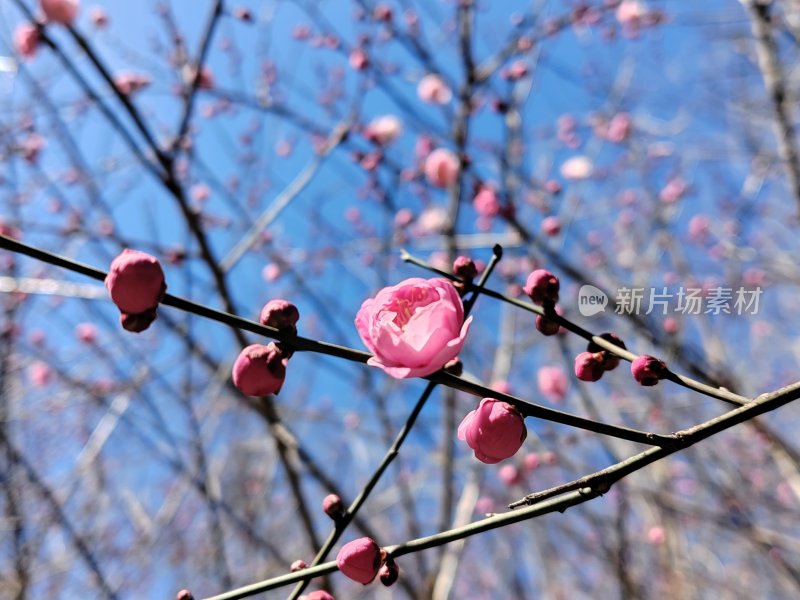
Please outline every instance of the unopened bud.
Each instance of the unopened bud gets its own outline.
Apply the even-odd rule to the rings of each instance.
[[[344,514],[344,506],[340,497],[335,494],[330,494],[323,499],[322,506],[323,510],[329,517],[335,521],[338,521]]]
[[[386,560],[380,569],[378,575],[381,582],[384,586],[388,587],[394,584],[399,579],[399,568],[392,557],[387,557]]]
[[[296,572],[307,568],[308,564],[302,559],[298,559],[293,562],[290,567],[290,572]]]

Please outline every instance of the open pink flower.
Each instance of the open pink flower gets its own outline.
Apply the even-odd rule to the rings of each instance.
[[[79,7],[79,0],[41,0],[40,5],[48,21],[62,24],[67,26],[72,24],[77,14]]]
[[[13,36],[14,46],[18,53],[26,59],[30,59],[34,57],[36,53],[39,41],[39,35],[37,27],[30,23],[22,23],[16,29]]]
[[[337,564],[341,572],[351,579],[365,585],[371,582],[377,575],[381,565],[381,550],[375,541],[368,537],[363,537],[345,544],[337,554]]]
[[[335,600],[333,596],[329,592],[322,590],[318,590],[313,592],[303,597],[307,600]]]
[[[512,456],[518,451],[527,435],[523,417],[516,408],[507,403],[490,398],[483,398],[476,410],[470,412],[463,420],[458,429],[458,438],[466,442],[472,448],[477,459],[487,464],[494,464]]]
[[[452,98],[452,92],[448,85],[437,75],[430,74],[423,77],[420,81],[417,88],[417,92],[420,99],[428,103],[444,105],[449,103]]]
[[[245,395],[257,397],[278,393],[282,387],[285,377],[285,362],[280,351],[273,342],[268,345],[253,344],[244,348],[236,359],[232,371],[232,379],[235,386]]]
[[[135,314],[143,313],[157,307],[166,290],[164,274],[158,259],[146,253],[134,250],[126,249],[112,261],[105,283],[112,299],[122,313]]]
[[[403,378],[426,376],[440,369],[462,350],[472,318],[465,320],[462,302],[457,291],[449,280],[438,278],[430,279],[410,278],[394,286],[382,289],[375,296],[364,301],[355,319],[355,325],[363,342],[375,356],[369,359],[368,364],[382,368],[392,377]]]
[[[446,188],[453,184],[457,178],[460,167],[458,159],[454,153],[447,149],[439,148],[430,153],[425,160],[424,169],[426,177],[431,184],[437,187]]]

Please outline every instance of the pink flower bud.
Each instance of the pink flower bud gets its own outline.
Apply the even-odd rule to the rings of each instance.
[[[605,134],[606,139],[614,143],[621,143],[625,141],[630,134],[631,126],[631,119],[629,113],[616,113],[611,119]]]
[[[149,86],[152,80],[149,76],[141,74],[124,72],[117,75],[114,80],[115,86],[123,95],[131,95],[148,86]]]
[[[392,20],[392,9],[389,5],[385,4],[379,4],[375,6],[373,12],[373,16],[375,20],[387,22]]]
[[[549,180],[545,182],[545,190],[549,193],[554,195],[560,193],[561,189],[561,186],[559,182],[555,180]]]
[[[708,216],[701,214],[697,214],[691,218],[688,224],[688,235],[691,240],[697,242],[702,241],[708,233],[711,227],[711,221]]]
[[[541,226],[541,230],[544,234],[548,236],[553,237],[557,236],[561,231],[561,223],[558,217],[554,216],[548,216],[542,220]]]
[[[296,572],[307,568],[308,564],[302,559],[297,560],[293,561],[290,567],[290,572]]]
[[[669,180],[663,189],[660,191],[659,196],[660,200],[665,203],[673,203],[682,198],[685,194],[687,190],[687,185],[681,178],[677,177]]]
[[[532,302],[538,305],[553,304],[557,303],[559,298],[560,283],[558,278],[550,272],[544,269],[536,269],[528,276],[524,291],[531,298]]]
[[[328,494],[323,500],[322,504],[323,512],[334,520],[340,519],[344,513],[344,506],[340,497],[335,494]]]
[[[458,438],[466,442],[473,451],[477,459],[487,464],[494,464],[512,456],[519,450],[527,435],[523,417],[516,408],[507,403],[490,398],[483,398],[477,409],[470,412],[463,420],[458,429]]]
[[[600,353],[582,352],[576,358],[574,368],[576,377],[583,381],[591,382],[598,381],[602,376],[605,371],[603,358]]]
[[[560,330],[560,326],[558,322],[550,318],[538,314],[535,323],[536,329],[545,336],[550,336],[558,334]]]
[[[384,586],[388,587],[394,584],[399,577],[399,568],[396,563],[391,557],[387,557],[385,562],[379,571],[379,577],[380,581]]]
[[[245,395],[257,397],[280,393],[285,377],[285,364],[282,354],[273,342],[266,346],[258,344],[249,345],[241,351],[234,364],[232,371],[233,384]]]
[[[537,374],[537,381],[540,392],[552,402],[560,402],[566,395],[568,383],[566,373],[558,367],[546,366],[540,368]]]
[[[131,332],[138,333],[147,329],[157,317],[157,313],[156,309],[152,309],[139,313],[132,314],[130,313],[121,312],[120,319],[121,326],[126,330]]]
[[[108,18],[107,14],[103,8],[99,7],[93,7],[90,12],[90,19],[94,25],[98,28],[105,28],[108,24]]]
[[[336,600],[329,592],[322,590],[317,590],[305,596],[306,600]]]
[[[667,317],[662,324],[662,327],[665,333],[672,335],[677,333],[680,329],[680,325],[677,319],[671,317]]]
[[[373,120],[364,128],[364,137],[377,144],[384,146],[389,145],[402,135],[403,131],[402,121],[394,115],[384,115]]]
[[[647,536],[648,540],[651,544],[658,545],[663,544],[666,539],[666,533],[663,527],[659,526],[652,526],[648,531]]]
[[[428,103],[444,105],[449,103],[452,98],[452,92],[447,84],[437,75],[433,74],[429,74],[422,78],[419,83],[417,89],[417,94],[421,100]]]
[[[32,363],[29,369],[29,375],[32,385],[39,388],[47,386],[50,382],[52,377],[52,372],[50,368],[46,363],[39,361]]]
[[[562,164],[560,170],[562,176],[566,179],[576,181],[588,179],[592,175],[594,167],[590,159],[583,155],[575,156],[569,159]]]
[[[146,253],[134,250],[126,249],[112,261],[105,283],[112,300],[122,313],[134,315],[154,310],[163,298],[167,288],[163,271],[158,259]]]
[[[337,564],[340,571],[346,576],[364,585],[370,583],[378,574],[381,564],[381,550],[375,541],[368,537],[364,537],[352,541],[344,545],[337,554]]]
[[[199,89],[204,89],[206,90],[215,88],[215,79],[212,69],[206,65],[203,65],[200,69],[197,85]]]
[[[458,256],[453,263],[453,273],[464,281],[471,281],[476,277],[478,272],[477,267],[472,259],[466,256]]]
[[[79,7],[79,0],[40,0],[41,9],[44,13],[47,20],[51,22],[59,23],[66,26],[71,25],[77,14]]]
[[[447,149],[439,148],[430,153],[425,160],[424,168],[425,176],[431,185],[442,188],[446,188],[453,184],[456,180],[460,169],[460,165],[458,159],[454,153]]]
[[[296,306],[290,302],[282,299],[274,299],[266,303],[262,309],[260,316],[260,321],[263,325],[275,328],[282,331],[287,331],[296,334],[296,324],[300,317],[299,312]]]
[[[587,346],[587,352],[594,353],[599,353],[602,355],[604,370],[609,371],[615,369],[619,364],[620,358],[612,353],[605,350],[595,342],[590,341]],[[625,344],[615,333],[605,333],[598,336],[603,339],[623,349],[627,349]]]
[[[539,455],[533,452],[529,452],[531,453],[526,454],[523,460],[523,464],[526,471],[530,473],[538,468],[540,464],[540,460]]]
[[[252,22],[253,16],[250,10],[245,7],[240,6],[233,9],[233,16],[238,19],[244,22]]]
[[[646,355],[642,355],[633,361],[631,365],[631,372],[635,380],[643,386],[651,386],[656,385],[665,374],[666,366],[664,362],[652,356]]]
[[[492,186],[482,186],[476,195],[473,200],[473,206],[476,212],[479,216],[489,218],[497,216],[500,212],[500,204],[495,191]]]
[[[184,589],[179,591],[176,595],[176,600],[194,600],[194,596],[188,589]]]
[[[81,323],[75,326],[75,331],[76,337],[82,342],[88,344],[93,344],[97,338],[97,327],[92,323]]]
[[[510,486],[515,485],[521,481],[521,474],[516,466],[509,464],[501,467],[498,473],[498,477],[505,485]]]
[[[38,30],[35,25],[28,23],[22,23],[15,30],[13,38],[14,46],[17,52],[26,59],[30,59],[34,57],[38,48],[39,38]]]
[[[360,71],[366,69],[369,65],[369,60],[367,55],[364,50],[359,48],[354,48],[351,52],[349,56],[349,63],[351,67],[355,70]]]

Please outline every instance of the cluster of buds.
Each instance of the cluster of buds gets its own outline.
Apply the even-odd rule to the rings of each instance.
[[[590,341],[585,352],[578,355],[575,360],[575,374],[580,380],[591,382],[598,381],[606,371],[610,371],[614,369],[619,365],[620,357],[605,349],[594,341]],[[604,333],[598,337],[624,350],[626,349],[625,343],[615,333]]]
[[[293,352],[283,344],[271,342],[266,345],[254,344],[244,348],[235,361],[232,372],[233,384],[245,395],[259,397],[279,393],[285,380],[286,366]],[[284,335],[296,336],[297,331],[296,325],[299,319],[299,311],[295,305],[285,300],[276,299],[268,302],[263,308],[260,315],[260,324],[276,329]]]

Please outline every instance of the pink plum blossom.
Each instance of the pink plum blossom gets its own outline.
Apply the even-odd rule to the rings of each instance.
[[[345,508],[341,499],[337,494],[329,494],[323,499],[322,504],[323,512],[332,519],[337,520],[343,516]]]
[[[338,552],[336,561],[339,569],[344,575],[364,585],[370,583],[377,575],[381,565],[381,550],[375,541],[368,537],[363,537],[347,543]]]
[[[610,141],[616,143],[622,143],[629,137],[632,123],[629,113],[616,113],[611,119],[605,133],[605,137]]]
[[[91,9],[90,14],[90,19],[94,25],[98,28],[105,28],[108,24],[108,17],[106,11],[102,7],[96,6]]]
[[[146,253],[134,250],[126,249],[112,261],[105,283],[112,299],[122,313],[138,314],[156,308],[160,302],[166,290],[166,286],[163,271],[158,259]]]
[[[447,149],[439,148],[430,153],[425,160],[424,171],[427,179],[431,185],[442,188],[447,188],[455,182],[459,172],[460,167],[459,160],[453,152]]]
[[[646,355],[641,355],[631,363],[631,372],[635,380],[643,386],[652,386],[657,384],[660,379],[664,376],[666,370],[666,366],[664,362],[652,356]]]
[[[140,90],[150,85],[152,79],[147,75],[135,73],[124,72],[117,75],[114,80],[115,86],[122,94],[131,95]]]
[[[605,371],[603,358],[601,353],[583,352],[576,357],[574,367],[575,374],[577,378],[583,381],[591,382],[598,381],[602,376]]]
[[[36,164],[40,154],[46,145],[46,141],[45,138],[37,133],[33,132],[26,136],[20,143],[20,150],[24,159],[31,164]]]
[[[349,56],[349,63],[352,69],[360,71],[367,68],[369,64],[369,60],[367,55],[363,49],[359,48],[354,48],[351,52]]]
[[[562,176],[566,179],[575,181],[588,179],[593,174],[593,166],[592,162],[587,156],[579,155],[569,159],[562,164],[560,169]]]
[[[698,214],[691,218],[688,224],[688,234],[690,239],[695,242],[702,241],[706,236],[710,230],[711,224],[709,217],[703,214]]]
[[[482,186],[476,195],[473,200],[473,207],[478,215],[489,218],[497,216],[500,211],[500,203],[494,188],[490,186]]]
[[[364,343],[374,355],[367,364],[381,368],[394,378],[424,377],[440,369],[449,361],[458,355],[464,345],[472,318],[465,320],[462,302],[457,290],[449,280],[438,278],[430,279],[410,278],[396,285],[382,289],[375,296],[364,301],[354,321],[359,334]]]
[[[364,136],[368,139],[380,145],[384,146],[392,143],[402,134],[403,130],[402,123],[399,118],[393,115],[387,115],[378,117],[369,123],[364,130]]]
[[[72,24],[77,14],[79,7],[79,0],[41,0],[40,4],[46,18],[49,22],[53,22],[68,26]]]
[[[551,237],[557,236],[561,231],[561,223],[558,217],[552,215],[543,219],[541,225],[541,229],[544,234]]]
[[[682,198],[685,194],[687,190],[687,186],[684,180],[678,177],[676,177],[669,180],[659,193],[660,200],[665,203],[673,203]]]
[[[550,366],[544,366],[539,369],[537,375],[537,383],[540,392],[552,402],[560,402],[566,395],[568,383],[566,374],[561,368]]]
[[[266,345],[255,344],[245,347],[238,356],[233,366],[232,373],[233,384],[245,395],[257,397],[280,393],[285,377],[285,362],[280,351],[274,343]]]
[[[552,273],[544,269],[536,269],[528,276],[524,290],[526,294],[530,297],[532,302],[538,305],[551,304],[558,302],[559,297],[560,283],[558,278]]]
[[[623,0],[618,6],[616,12],[616,19],[621,25],[633,26],[637,25],[646,12],[646,9],[639,0]]]
[[[267,302],[262,309],[260,316],[260,320],[261,324],[281,330],[290,332],[296,334],[296,324],[300,317],[297,307],[291,302],[281,299],[274,299]]]
[[[647,533],[647,537],[648,541],[652,544],[657,545],[663,544],[666,539],[666,532],[664,528],[660,526],[654,526],[649,529]]]
[[[31,59],[35,56],[39,42],[39,33],[37,27],[30,23],[23,23],[18,26],[14,32],[13,40],[16,51],[22,56],[27,59]]]
[[[93,344],[97,339],[97,327],[92,323],[79,323],[75,328],[76,337],[82,342],[88,344]]]
[[[498,478],[506,485],[510,486],[518,484],[522,480],[521,474],[518,468],[510,463],[501,467],[498,472]]]
[[[418,97],[425,102],[429,103],[442,105],[447,104],[452,100],[452,92],[448,85],[437,75],[433,74],[428,74],[421,79],[418,84],[417,91]]]
[[[29,369],[29,375],[32,385],[39,388],[47,386],[50,382],[52,377],[52,372],[49,366],[45,363],[41,361],[37,361],[32,363]]]
[[[507,403],[490,398],[483,398],[477,409],[467,414],[458,428],[458,438],[466,442],[473,451],[477,459],[487,464],[495,464],[514,455],[520,448],[527,435],[523,417],[515,407]]]

